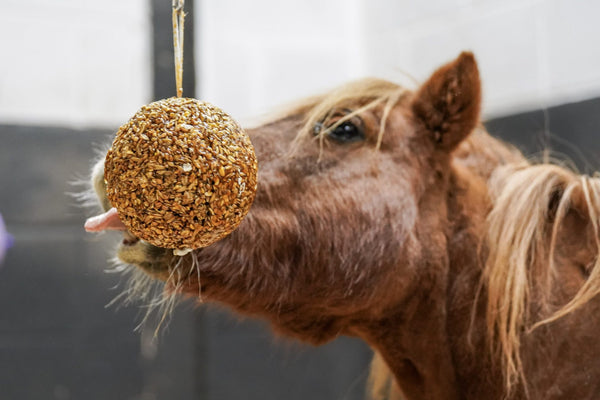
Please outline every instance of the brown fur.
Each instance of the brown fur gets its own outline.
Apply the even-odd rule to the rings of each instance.
[[[528,164],[520,153],[490,136],[478,125],[481,93],[477,64],[469,52],[436,71],[414,94],[384,80],[366,80],[303,103],[278,119],[250,131],[259,162],[259,187],[254,206],[237,231],[219,242],[181,258],[142,242],[120,248],[119,257],[166,282],[167,290],[226,304],[241,313],[267,319],[275,331],[318,345],[343,334],[361,337],[377,352],[372,377],[374,399],[440,400],[465,399],[594,399],[600,397],[600,348],[595,337],[600,326],[598,291],[598,214],[600,210],[600,186],[595,179],[580,177],[558,166]],[[363,130],[365,140],[339,144],[330,134],[342,121],[351,121]]]

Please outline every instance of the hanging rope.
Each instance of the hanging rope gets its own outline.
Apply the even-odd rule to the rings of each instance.
[[[182,97],[183,92],[182,81],[183,70],[184,28],[184,19],[185,15],[184,10],[184,0],[172,0],[172,9],[173,31],[174,54],[175,72],[177,97]]]

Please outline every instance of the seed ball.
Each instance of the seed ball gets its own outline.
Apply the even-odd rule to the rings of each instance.
[[[234,231],[247,213],[254,199],[257,186],[257,162],[253,147],[249,138],[231,117],[212,104],[194,99],[174,97],[157,101],[144,106],[125,124],[119,128],[111,148],[106,155],[104,176],[107,188],[107,197],[131,233],[158,247],[180,250],[193,249],[207,246]]]

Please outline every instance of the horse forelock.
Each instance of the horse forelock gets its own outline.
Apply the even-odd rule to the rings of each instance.
[[[482,283],[487,290],[487,311],[486,318],[487,334],[492,352],[501,357],[507,393],[520,381],[527,391],[527,384],[520,350],[523,336],[542,326],[557,320],[581,308],[600,292],[599,222],[600,210],[600,178],[577,174],[561,166],[550,164],[533,165],[526,162],[503,165],[495,169],[489,180],[489,191],[493,206],[487,218],[487,248],[489,252],[484,270]],[[587,278],[572,297],[557,307],[552,302],[551,295],[557,272],[556,254],[560,247],[559,234],[565,227],[568,213],[575,208],[582,218],[589,222],[593,258],[592,265],[588,267]]]
[[[376,149],[380,146],[388,117],[393,107],[410,91],[404,87],[392,82],[375,78],[364,78],[338,87],[322,95],[308,98],[300,101],[275,115],[273,119],[281,119],[301,115],[303,120],[303,126],[298,132],[292,144],[291,150],[292,154],[305,139],[312,139],[323,140],[327,133],[346,121],[361,113],[381,105],[382,109]],[[336,119],[332,124],[327,123],[333,114],[342,110],[346,112],[342,118]]]

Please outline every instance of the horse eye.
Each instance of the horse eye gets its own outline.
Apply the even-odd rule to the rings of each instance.
[[[329,130],[328,136],[333,139],[339,142],[344,143],[349,143],[364,140],[364,134],[362,130],[350,121],[345,121],[330,131]]]

